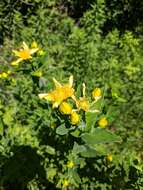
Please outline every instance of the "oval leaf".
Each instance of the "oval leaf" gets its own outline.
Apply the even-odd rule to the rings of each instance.
[[[119,142],[121,141],[121,138],[118,136],[104,129],[96,128],[93,133],[86,133],[81,136],[82,139],[85,143],[90,144],[106,143]]]
[[[56,133],[59,135],[64,135],[68,133],[68,129],[64,126],[66,125],[61,125],[56,129]]]

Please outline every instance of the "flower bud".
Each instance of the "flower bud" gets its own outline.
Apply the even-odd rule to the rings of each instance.
[[[108,122],[106,118],[104,117],[100,119],[98,123],[99,125],[99,127],[104,128],[108,125]]]
[[[74,125],[78,124],[80,120],[80,119],[79,115],[75,112],[72,112],[71,114],[70,121],[71,119],[71,124]]]
[[[110,154],[106,156],[106,159],[108,162],[112,162],[113,158],[111,154]]]
[[[74,166],[74,162],[72,161],[68,161],[67,164],[68,169],[69,168],[73,168]]]
[[[95,98],[95,100],[100,98],[101,96],[101,89],[99,88],[95,88],[92,92],[92,96],[94,100]]]
[[[65,102],[62,102],[59,107],[60,112],[65,115],[67,115],[71,114],[72,110],[72,108],[69,103]]]

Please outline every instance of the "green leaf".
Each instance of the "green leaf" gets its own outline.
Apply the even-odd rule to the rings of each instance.
[[[46,145],[46,152],[47,152],[52,155],[56,154],[55,153],[55,149],[52,147],[48,145]]]
[[[81,156],[89,158],[92,158],[97,156],[97,154],[96,150],[89,147],[86,147],[86,150],[80,153],[81,155]]]
[[[3,135],[4,128],[3,125],[1,118],[0,120],[0,135]]]
[[[85,143],[90,144],[106,143],[119,142],[121,141],[121,138],[118,136],[104,129],[96,128],[93,133],[86,133],[81,136],[82,139]]]
[[[86,151],[86,149],[84,145],[78,145],[75,141],[73,149],[73,153],[77,154],[81,152]]]
[[[71,176],[73,179],[77,184],[81,183],[81,180],[77,172],[73,170],[72,169]]]
[[[77,129],[69,134],[71,134],[71,135],[78,138],[80,136],[80,132],[79,129]]]
[[[47,170],[48,179],[53,179],[54,177],[57,173],[57,169],[55,168],[50,168],[50,166]]]
[[[8,125],[8,126],[12,124],[13,118],[13,112],[15,112],[11,109],[7,109],[5,113],[3,115],[3,120],[4,124]]]
[[[80,154],[81,156],[90,158],[91,157],[96,157],[97,155],[97,153],[95,149],[93,148],[91,148],[87,146],[83,145],[79,145],[75,142],[74,144],[73,151],[74,154]]]
[[[86,131],[91,131],[89,130],[93,127],[91,126],[94,126],[96,121],[97,121],[97,114],[99,113],[86,112],[86,117],[85,115],[86,119]]]
[[[56,129],[56,133],[59,135],[64,135],[68,133],[68,129],[66,128],[64,124],[60,126]]]

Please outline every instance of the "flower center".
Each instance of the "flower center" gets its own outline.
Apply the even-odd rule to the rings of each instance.
[[[23,59],[24,60],[32,58],[31,57],[29,50],[23,50],[19,52],[19,57]]]

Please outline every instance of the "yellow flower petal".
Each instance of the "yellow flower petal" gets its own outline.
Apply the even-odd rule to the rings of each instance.
[[[53,80],[53,81],[56,88],[58,88],[62,86],[54,77]]]
[[[23,49],[28,50],[29,50],[29,48],[27,44],[23,41],[23,46],[22,44]]]
[[[72,87],[73,85],[73,76],[72,74],[69,78],[69,86]]]
[[[17,66],[19,63],[20,62],[24,59],[20,58],[15,61],[11,62],[12,67],[13,66]]]
[[[60,104],[60,102],[54,102],[52,106],[53,110],[54,108],[58,108],[58,107]]]
[[[48,94],[46,93],[42,93],[38,95],[40,99],[45,99],[43,98],[47,97]]]
[[[86,89],[85,83],[81,84],[83,85],[83,97],[85,97],[85,93]]]
[[[31,55],[35,53],[40,49],[38,48],[34,48],[36,49],[30,49],[29,51]]]

